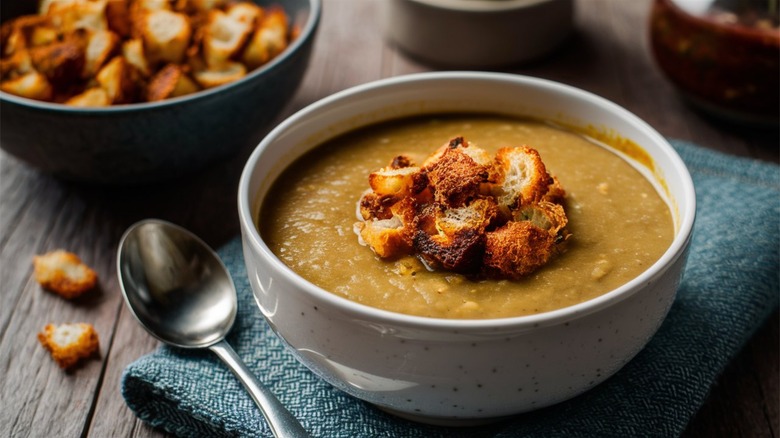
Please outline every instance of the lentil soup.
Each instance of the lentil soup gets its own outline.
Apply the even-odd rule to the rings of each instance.
[[[636,169],[618,155],[577,133],[532,120],[493,115],[468,115],[416,116],[365,127],[328,141],[303,156],[281,174],[261,206],[258,229],[271,250],[286,264],[305,279],[330,292],[363,304],[405,314],[439,318],[484,319],[536,314],[569,306],[597,297],[631,280],[656,262],[672,242],[674,230],[670,209],[651,183]],[[549,172],[557,177],[567,193],[565,207],[571,236],[563,252],[542,268],[521,280],[474,280],[448,271],[430,271],[413,255],[390,261],[380,259],[368,247],[361,245],[352,227],[357,220],[356,204],[368,186],[368,174],[386,165],[395,156],[405,154],[420,162],[454,136],[463,136],[474,145],[492,153],[501,147],[527,145],[538,150]]]

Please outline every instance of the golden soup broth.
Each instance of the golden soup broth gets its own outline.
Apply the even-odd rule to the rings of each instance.
[[[669,208],[653,187],[639,172],[618,156],[577,134],[534,121],[493,116],[458,115],[411,118],[366,127],[325,143],[295,162],[274,184],[260,211],[259,230],[270,248],[283,262],[304,278],[330,292],[363,304],[396,312],[436,318],[495,318],[533,314],[561,308],[588,300],[614,289],[640,274],[658,259],[669,246],[673,237],[673,224]],[[566,250],[541,269],[520,281],[496,280],[472,281],[461,275],[444,271],[429,271],[413,256],[391,261],[380,260],[368,247],[360,244],[352,226],[357,220],[356,203],[368,186],[368,173],[385,166],[398,154],[408,154],[418,163],[451,138],[458,135],[492,153],[500,147],[526,144],[537,149],[551,174],[556,175],[567,192],[566,210],[572,235],[566,245]]]

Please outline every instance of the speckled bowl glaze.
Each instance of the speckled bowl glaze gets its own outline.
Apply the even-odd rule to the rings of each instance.
[[[403,76],[366,84],[332,95],[303,109],[279,125],[259,145],[246,164],[239,186],[238,200],[245,261],[256,301],[268,322],[298,360],[335,387],[397,415],[434,424],[472,424],[545,407],[576,396],[610,377],[640,351],[656,332],[673,301],[683,268],[695,215],[694,187],[687,169],[672,147],[651,127],[621,107],[585,91],[549,81],[500,73],[444,72]],[[653,169],[642,170],[668,201],[675,224],[675,238],[663,257],[642,274],[621,287],[589,301],[563,309],[530,316],[482,320],[450,320],[410,316],[372,308],[337,296],[304,280],[271,252],[256,228],[261,204],[271,184],[286,167],[308,150],[337,135],[368,124],[407,115],[448,112],[492,112],[541,118],[567,125],[607,130],[614,138],[631,139],[652,157]]]
[[[0,92],[0,147],[34,167],[63,179],[105,184],[133,184],[153,182],[176,177],[200,169],[241,149],[254,146],[295,93],[307,67],[321,12],[321,0],[258,0],[261,5],[274,3],[282,5],[294,23],[301,28],[300,36],[278,57],[239,80],[223,86],[160,102],[121,105],[104,108],[77,108],[37,101]],[[35,2],[2,2],[3,19],[35,11]]]

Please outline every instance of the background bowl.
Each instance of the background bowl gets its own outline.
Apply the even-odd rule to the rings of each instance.
[[[608,378],[640,351],[660,325],[674,299],[687,251],[695,212],[695,197],[691,177],[678,155],[656,131],[626,110],[595,95],[562,84],[515,75],[491,73],[449,72],[403,76],[366,84],[332,95],[294,114],[267,135],[247,161],[239,186],[239,213],[247,271],[255,297],[264,316],[297,359],[335,387],[389,411],[412,419],[439,424],[467,424],[541,408],[573,397]],[[479,111],[540,118],[566,125],[602,130],[615,140],[631,139],[652,157],[653,169],[643,169],[669,201],[675,226],[674,241],[662,257],[643,274],[621,287],[589,301],[563,309],[535,315],[487,320],[451,320],[409,316],[372,308],[337,296],[309,283],[280,261],[269,249],[256,229],[260,206],[271,184],[294,159],[334,136],[371,123],[415,114]]]
[[[97,183],[130,184],[152,182],[175,177],[194,171],[215,160],[226,157],[244,147],[255,145],[295,92],[307,67],[321,11],[321,0],[260,0],[259,5],[281,4],[293,23],[301,27],[300,35],[283,53],[238,81],[219,87],[160,102],[120,105],[102,108],[78,108],[38,101],[0,92],[0,147],[38,169],[65,179]],[[36,13],[35,2],[2,2],[2,18],[6,20],[18,15]]]
[[[690,103],[712,115],[734,122],[777,129],[780,122],[780,26],[776,1],[760,2],[724,1],[654,0],[649,26],[652,52],[658,65],[667,77]]]
[[[495,67],[519,63],[540,57],[559,46],[570,34],[573,29],[574,0],[382,0],[383,30],[386,36],[407,53],[415,57],[439,66],[465,68]]]

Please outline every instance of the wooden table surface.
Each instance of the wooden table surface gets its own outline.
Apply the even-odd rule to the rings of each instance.
[[[152,187],[112,188],[69,183],[41,174],[5,153],[0,155],[0,436],[127,437],[164,435],[137,420],[124,403],[118,386],[124,366],[156,348],[157,343],[141,328],[124,306],[115,271],[116,247],[121,234],[132,222],[149,217],[162,218],[188,227],[216,248],[239,233],[235,202],[237,182],[249,150],[192,177]],[[730,154],[778,162],[778,133],[730,127],[701,116],[682,103],[651,60],[646,29],[651,0],[578,0],[576,14],[577,32],[562,49],[546,59],[506,71],[555,80],[594,92],[627,108],[651,124],[664,136],[688,140]],[[322,19],[310,67],[296,96],[283,116],[343,88],[390,76],[432,70],[428,65],[410,59],[384,40],[380,31],[378,0],[325,0]],[[778,424],[778,321],[777,310],[718,379],[702,409],[692,420],[685,435],[693,437],[776,437],[780,432]],[[33,255],[57,248],[73,250],[99,272],[100,290],[72,303],[41,290],[31,276]],[[67,374],[59,369],[37,342],[36,335],[47,322],[60,323],[74,321],[92,322],[101,337],[100,357]]]

